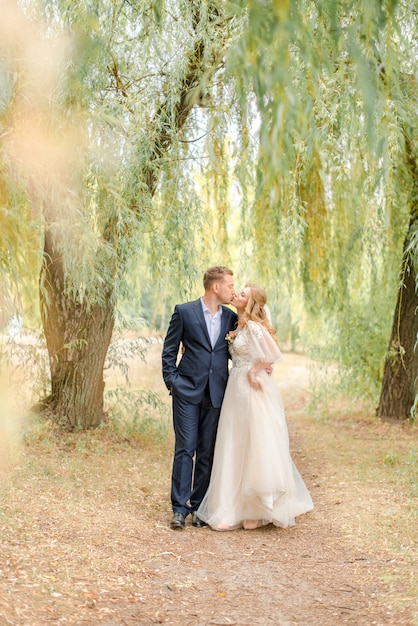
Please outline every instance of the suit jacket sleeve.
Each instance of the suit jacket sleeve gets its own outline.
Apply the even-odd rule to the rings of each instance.
[[[176,305],[170,322],[164,342],[162,354],[162,364],[163,378],[167,388],[171,390],[173,382],[173,378],[177,370],[177,361],[178,353],[183,333],[183,320],[178,306]]]

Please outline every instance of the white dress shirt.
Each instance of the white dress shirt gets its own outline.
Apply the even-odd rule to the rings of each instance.
[[[201,297],[201,302],[206,324],[212,347],[214,347],[219,336],[221,328],[222,306],[220,305],[217,312],[212,316],[211,313],[205,304]]]

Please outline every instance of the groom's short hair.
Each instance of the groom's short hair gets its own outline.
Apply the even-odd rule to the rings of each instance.
[[[233,271],[225,266],[214,266],[207,269],[204,275],[203,279],[203,283],[205,291],[209,290],[213,283],[218,282],[223,280],[226,275],[230,275],[233,276]]]

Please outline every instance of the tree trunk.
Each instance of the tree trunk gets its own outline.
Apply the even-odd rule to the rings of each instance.
[[[398,292],[388,352],[386,356],[380,399],[376,414],[382,418],[407,419],[416,415],[415,400],[418,388],[418,351],[417,347],[418,331],[418,314],[417,273],[414,265],[416,254],[418,223],[418,172],[417,163],[408,136],[404,133],[407,166],[412,179],[411,214],[408,232],[405,239],[403,255],[403,266],[401,276],[401,284]]]
[[[55,419],[68,428],[91,428],[99,425],[103,419],[104,363],[114,327],[115,289],[111,281],[103,286],[102,302],[89,304],[88,297],[82,302],[77,302],[67,288],[58,230],[53,232],[48,228],[48,215],[44,249],[44,263],[41,271],[40,290],[42,318],[47,344],[51,375],[51,395],[40,404],[44,410],[50,409]],[[182,128],[201,93],[200,85],[203,78],[206,84],[222,62],[223,40],[221,36],[217,49],[206,59],[204,41],[198,38],[185,66],[183,76],[179,76],[180,95],[173,108],[171,94],[159,104],[149,128],[147,142],[148,150],[146,159],[137,165],[138,189],[131,207],[133,211],[140,211],[143,194],[147,192],[152,199],[157,185],[160,171],[159,162],[167,153],[171,147],[173,135]],[[106,242],[115,252],[115,256],[123,267],[124,257],[119,248],[121,234],[112,219],[103,228],[102,235]],[[221,29],[222,22],[216,8],[212,7],[213,30]],[[195,3],[194,28],[199,32],[200,14],[200,3]]]
[[[44,262],[41,272],[41,285],[40,292],[42,319],[48,349],[51,379],[51,395],[41,402],[41,407],[50,411],[62,425],[69,429],[78,428],[86,429],[98,426],[104,418],[103,404],[104,381],[103,377],[104,363],[114,327],[114,300],[112,290],[108,285],[103,304],[96,303],[89,305],[85,302],[79,303],[67,293],[61,256],[58,254],[51,231],[45,233]]]
[[[418,330],[418,317],[416,313],[418,302],[416,291],[416,274],[409,258],[405,263],[403,281],[398,293],[388,353],[386,358],[380,398],[377,415],[382,418],[406,419],[411,417],[411,409],[413,408],[417,391],[418,359],[418,352],[415,348]]]

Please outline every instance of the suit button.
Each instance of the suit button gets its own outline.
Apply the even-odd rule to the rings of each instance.
[[[210,368],[209,373],[212,373],[213,370],[211,369]]]

